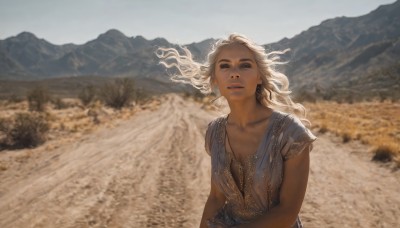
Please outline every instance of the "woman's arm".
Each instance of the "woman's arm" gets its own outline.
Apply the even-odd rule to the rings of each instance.
[[[309,147],[307,147],[298,155],[285,161],[284,166],[284,175],[280,193],[280,203],[263,216],[250,223],[237,226],[234,228],[247,228],[272,227],[276,228],[281,227],[290,227],[295,223],[305,195],[308,180],[309,168]]]
[[[209,196],[205,205],[200,225],[200,228],[208,228],[207,224],[207,220],[215,216],[219,209],[222,208],[225,203],[226,197],[225,199],[225,195],[216,188],[215,184],[211,181],[211,188]]]

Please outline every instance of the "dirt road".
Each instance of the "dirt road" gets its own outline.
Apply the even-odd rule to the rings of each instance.
[[[209,191],[209,182],[210,160],[204,149],[204,134],[207,123],[218,115],[201,109],[199,104],[188,102],[177,96],[172,95],[165,98],[157,111],[141,111],[130,120],[122,121],[115,128],[109,129],[104,128],[75,142],[47,152],[42,148],[13,152],[0,152],[0,162],[15,162],[16,154],[35,153],[27,159],[0,172],[0,227],[181,227],[198,227],[205,201]],[[342,144],[331,139],[326,135],[320,135],[311,156],[312,160],[309,185],[305,201],[300,215],[306,227],[394,227],[400,225],[400,176],[399,171],[392,172],[389,168],[370,162],[365,152],[367,148],[356,143]]]

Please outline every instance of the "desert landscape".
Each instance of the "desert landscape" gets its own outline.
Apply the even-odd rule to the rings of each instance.
[[[310,174],[305,198],[299,215],[305,227],[325,228],[348,227],[400,227],[400,0],[390,2],[358,3],[343,0],[333,2],[311,1],[307,4],[294,1],[289,5],[283,1],[259,1],[260,7],[254,7],[252,3],[229,4],[229,17],[248,11],[248,7],[262,13],[248,13],[234,24],[232,17],[223,25],[221,11],[227,7],[216,7],[216,1],[192,1],[156,3],[129,1],[32,2],[4,1],[1,8],[2,35],[0,42],[0,228],[139,228],[146,227],[189,228],[198,227],[210,189],[210,158],[205,151],[204,140],[207,123],[229,111],[226,105],[215,102],[216,93],[206,96],[187,84],[173,82],[170,77],[181,72],[176,69],[167,69],[160,63],[159,48],[175,48],[179,54],[189,50],[201,70],[212,47],[221,36],[211,32],[242,31],[237,28],[255,29],[247,36],[261,36],[257,42],[268,53],[268,57],[283,63],[271,67],[288,76],[292,100],[302,103],[307,110],[312,132],[317,136],[311,156]],[[275,40],[268,40],[273,33],[269,21],[277,29],[291,29]],[[301,24],[302,20],[320,13],[327,15],[310,24]],[[94,29],[82,41],[76,43],[72,38]],[[207,9],[204,17],[189,11]],[[190,35],[203,29],[204,33],[196,38]],[[198,24],[198,19],[209,19],[210,23]],[[54,38],[66,39],[52,44]],[[287,49],[291,50],[281,55],[276,54]],[[289,26],[296,24],[296,32]],[[190,41],[179,41],[177,36]],[[274,4],[282,4],[276,10]],[[343,13],[345,9],[354,13]]]
[[[36,148],[0,151],[0,227],[198,227],[201,218],[203,207],[209,193],[210,171],[210,159],[204,149],[204,134],[208,122],[222,113],[211,106],[209,101],[200,102],[195,98],[173,94],[155,97],[144,104],[126,108],[119,112],[105,114],[101,122],[90,127],[92,120],[85,109],[65,110],[65,116],[78,116],[69,120],[63,119],[66,124],[79,126],[76,130],[70,131],[50,139]],[[398,192],[400,185],[400,176],[399,167],[395,160],[385,163],[371,161],[373,145],[356,139],[350,139],[347,143],[343,143],[343,138],[331,130],[321,131],[321,122],[315,121],[314,132],[318,137],[311,155],[310,177],[305,200],[300,215],[305,227],[394,227],[400,224],[400,199]],[[321,115],[312,107],[310,111],[310,117]],[[24,103],[19,103],[20,108],[24,108]],[[53,113],[50,107],[46,112]],[[85,118],[89,118],[85,126]],[[4,109],[0,112],[5,115]]]

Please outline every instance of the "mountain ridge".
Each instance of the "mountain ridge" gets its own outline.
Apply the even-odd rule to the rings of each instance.
[[[320,25],[314,26],[290,39],[285,38],[275,43],[264,46],[268,49],[273,50],[288,48],[292,50],[288,57],[289,63],[284,70],[297,90],[326,91],[326,96],[337,95],[339,90],[348,91],[341,96],[345,97],[350,96],[362,97],[367,96],[382,96],[399,97],[400,73],[400,0],[395,3],[381,6],[366,15],[351,18],[343,17],[325,20]],[[363,91],[367,88],[378,92],[371,92]],[[375,84],[376,88],[371,88],[371,84]],[[366,84],[364,88],[359,84]]]
[[[324,93],[319,95],[327,97],[332,96],[349,96],[348,92],[344,93],[339,91],[351,91],[349,95],[360,96],[374,96],[384,94],[388,96],[400,97],[399,79],[400,69],[400,0],[394,3],[380,6],[368,14],[357,17],[338,17],[322,21],[319,25],[315,25],[291,38],[284,38],[277,42],[263,45],[268,50],[279,50],[290,48],[292,51],[282,57],[289,62],[282,69],[289,78],[294,92],[308,91],[314,93]],[[80,45],[70,44],[54,45],[28,32],[23,32],[15,36],[0,41],[0,79],[13,79],[17,78],[30,80],[47,78],[88,75],[112,77],[125,76],[136,78],[150,78],[167,83],[169,79],[166,75],[166,70],[158,64],[158,60],[154,53],[158,47],[179,47],[179,45],[170,43],[162,37],[149,40],[140,35],[129,37],[115,29],[110,29],[96,38]],[[195,59],[203,61],[212,45],[216,40],[211,38],[199,42],[195,42],[185,45],[192,52]],[[360,84],[365,84],[365,88],[379,92],[365,92]]]

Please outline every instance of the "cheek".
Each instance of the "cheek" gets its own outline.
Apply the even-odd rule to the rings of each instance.
[[[215,75],[214,79],[213,79],[216,85],[221,84],[223,84],[226,80],[226,78],[223,73],[219,72]]]
[[[253,72],[248,72],[244,75],[248,80],[250,82],[253,84],[253,83],[260,84],[262,82],[261,78],[258,73],[258,72],[251,71]]]

